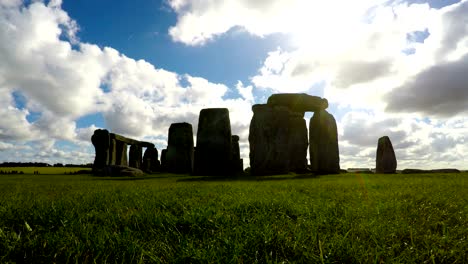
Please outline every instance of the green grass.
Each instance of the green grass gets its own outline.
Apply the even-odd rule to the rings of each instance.
[[[161,174],[139,178],[102,178],[85,175],[0,175],[0,263],[226,263],[268,263],[285,262],[308,263],[468,263],[468,202],[467,173],[455,174],[374,175],[358,174],[329,175],[317,177],[303,177],[291,175],[229,180]]]

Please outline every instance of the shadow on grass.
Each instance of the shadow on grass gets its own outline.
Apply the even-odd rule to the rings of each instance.
[[[98,176],[92,175],[90,176],[94,179],[92,180],[111,181],[127,181],[144,180],[163,179],[172,178],[170,179],[184,177],[189,177],[189,175],[166,174],[145,174],[147,175],[133,177],[131,176]]]
[[[292,175],[286,174],[284,175],[257,176],[242,175],[240,176],[192,176],[188,178],[180,179],[176,180],[179,182],[198,182],[196,181],[204,182],[202,181],[210,182],[233,181],[269,181],[292,180],[318,178],[320,175],[308,174],[304,174]]]

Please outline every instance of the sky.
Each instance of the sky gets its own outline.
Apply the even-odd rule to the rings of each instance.
[[[329,99],[329,111],[337,120],[341,168],[374,168],[378,138],[387,135],[392,141],[398,162],[398,169],[411,168],[468,168],[468,1],[444,1],[358,0],[354,1],[276,0],[99,0],[49,0],[0,0],[0,162],[17,161],[74,164],[93,163],[94,151],[90,138],[96,128],[103,128],[132,138],[154,142],[159,151],[167,146],[167,134],[170,123],[187,122],[192,124],[196,135],[199,111],[204,108],[222,107],[229,108],[232,132],[240,136],[241,154],[245,167],[249,165],[248,132],[253,104],[266,103],[268,96],[274,93],[306,93]],[[312,113],[305,115],[307,122]]]

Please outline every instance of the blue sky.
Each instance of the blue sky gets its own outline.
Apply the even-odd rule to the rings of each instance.
[[[337,1],[278,0],[266,1],[143,0],[129,1],[53,0],[36,1],[0,0],[0,119],[0,161],[44,161],[52,163],[92,163],[94,151],[89,139],[95,128],[103,128],[135,138],[153,141],[160,150],[166,146],[168,126],[174,122],[191,122],[196,134],[198,113],[203,107],[229,107],[233,132],[240,136],[241,154],[248,166],[248,131],[252,104],[265,102],[270,94],[284,92],[303,92],[327,98],[330,104],[328,111],[336,117],[339,133],[341,167],[374,167],[377,138],[388,134],[396,149],[399,169],[408,168],[448,167],[467,168],[468,138],[468,78],[464,72],[468,72],[468,1],[406,1],[362,0],[349,2]]]

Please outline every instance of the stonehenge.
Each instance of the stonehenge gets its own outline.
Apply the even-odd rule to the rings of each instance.
[[[396,173],[397,162],[394,150],[391,142],[388,136],[384,136],[378,139],[378,143],[376,157],[376,173]]]
[[[194,145],[192,125],[184,122],[184,123],[172,123],[169,129],[167,152],[165,154],[165,168],[168,172],[177,173],[192,173],[193,169],[194,153]]]
[[[304,112],[309,111],[315,112],[310,122],[309,130],[311,171],[317,173],[340,173],[337,128],[335,118],[325,110],[328,106],[328,101],[319,97],[302,94],[273,94],[268,99],[267,103],[252,106],[253,115],[249,129],[250,159],[251,171],[252,175],[261,175],[282,174],[290,172],[302,173],[308,172],[307,161],[307,148],[309,144],[306,125],[304,118]]]
[[[103,175],[109,175],[108,173],[113,170],[108,169],[112,166],[128,167],[136,169],[141,169],[143,164],[142,153],[142,148],[152,149],[155,148],[154,144],[147,142],[134,140],[114,133],[109,133],[109,131],[104,129],[97,129],[91,137],[91,141],[95,148],[95,159],[93,165],[93,173]],[[146,164],[154,164],[158,163],[157,158],[157,149],[156,151],[156,155],[146,155]],[[127,148],[130,144],[129,159],[127,159]]]
[[[309,128],[310,160],[310,169],[315,172],[324,173],[339,173],[340,169],[339,160],[339,152],[337,130],[336,122],[333,116],[324,110],[315,112],[313,117],[310,120]]]
[[[229,112],[227,108],[209,108],[200,110],[196,143],[195,159],[194,170],[194,174],[199,175],[227,175],[231,174],[231,141],[232,139]]]
[[[257,104],[252,106],[253,115],[250,123],[248,140],[250,145],[250,152],[249,156],[252,175],[267,175],[293,173],[340,173],[337,125],[334,117],[326,111],[329,103],[326,99],[305,94],[290,94],[274,94],[269,97],[266,104]],[[212,176],[229,176],[243,173],[243,160],[240,153],[239,135],[232,135],[228,108],[205,108],[200,111],[195,146],[192,125],[186,122],[170,124],[167,148],[161,151],[161,163],[158,159],[158,151],[152,143],[132,139],[101,129],[96,129],[91,139],[96,153],[93,169],[97,175],[128,168],[138,169],[145,172],[165,172]],[[384,171],[391,171],[388,145],[386,142],[384,154],[377,154],[379,160],[381,155],[385,157],[383,163]],[[310,111],[315,113],[310,121],[308,132],[304,114]],[[308,149],[310,156],[310,166],[307,161]],[[393,149],[390,142],[390,149],[394,156]]]
[[[243,171],[243,159],[240,158],[239,136],[235,135],[231,135],[231,163],[232,161],[231,167],[233,171],[234,174],[241,174]]]

